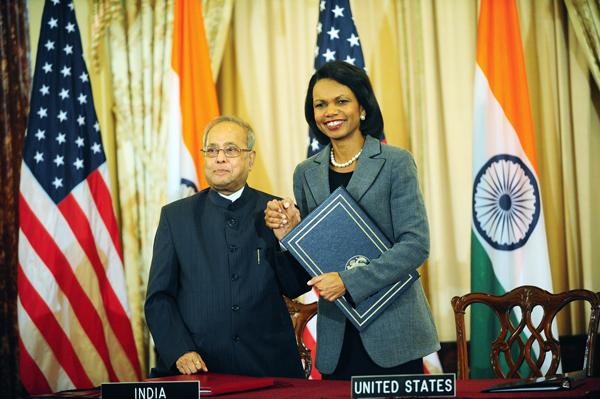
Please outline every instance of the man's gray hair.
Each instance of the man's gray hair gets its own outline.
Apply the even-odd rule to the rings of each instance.
[[[245,130],[247,137],[247,149],[253,150],[255,143],[255,134],[252,128],[249,123],[240,118],[236,116],[230,115],[222,115],[211,120],[205,128],[203,135],[203,148],[206,148],[207,142],[207,137],[210,130],[217,125],[221,123],[230,122],[236,124]]]

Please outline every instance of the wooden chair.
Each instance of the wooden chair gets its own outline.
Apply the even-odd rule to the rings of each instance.
[[[317,302],[313,302],[308,304],[303,304],[295,300],[292,300],[284,296],[285,301],[294,327],[298,350],[304,367],[305,378],[309,378],[312,370],[312,363],[311,352],[304,343],[303,334],[307,324],[317,313]]]
[[[594,354],[600,314],[600,293],[580,289],[554,294],[534,286],[520,286],[500,296],[481,293],[470,293],[460,297],[456,296],[451,301],[455,315],[457,342],[458,379],[469,379],[469,369],[464,318],[466,308],[473,303],[481,303],[490,307],[498,317],[500,325],[500,331],[496,339],[491,344],[490,360],[492,369],[497,378],[514,378],[539,377],[544,375],[541,368],[548,353],[551,357],[551,362],[546,375],[555,375],[560,361],[560,343],[553,335],[551,327],[557,313],[571,302],[580,300],[588,302],[591,306],[591,313],[589,321],[583,368],[588,376],[594,375]],[[522,313],[522,318],[515,327],[510,321],[511,309],[519,307]],[[542,320],[537,327],[532,319],[532,311],[537,306],[541,306],[543,310]],[[525,363],[531,370],[529,376],[522,376],[518,370]],[[506,373],[501,369],[500,360],[502,355],[509,369]],[[519,352],[516,358],[510,352],[517,347]],[[539,350],[539,355],[533,352],[534,342]],[[527,329],[530,335],[525,339],[523,334]]]

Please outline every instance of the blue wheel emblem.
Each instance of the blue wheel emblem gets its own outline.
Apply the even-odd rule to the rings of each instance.
[[[475,179],[473,189],[473,218],[476,229],[489,245],[498,250],[513,250],[521,247],[527,242],[538,221],[540,213],[540,199],[538,185],[531,170],[517,157],[505,154],[500,154],[489,159],[479,171]]]

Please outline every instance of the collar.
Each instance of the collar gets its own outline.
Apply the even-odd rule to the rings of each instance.
[[[228,196],[223,195],[211,188],[208,189],[208,196],[211,202],[215,205],[222,208],[226,208],[230,210],[235,210],[241,207],[245,204],[251,202],[250,198],[252,198],[253,194],[253,190],[249,186],[245,185],[243,188],[232,194]],[[233,203],[231,199],[234,199]]]
[[[227,199],[233,202],[240,198],[244,190],[245,186],[244,186],[237,191],[229,195],[226,195],[219,192],[218,194],[222,197]]]
[[[362,152],[358,159],[358,163],[346,188],[356,201],[360,201],[363,195],[373,183],[382,167],[385,162],[385,158],[380,155],[382,151],[382,144],[375,138],[371,136],[366,136]],[[311,158],[312,164],[308,164],[304,173],[307,184],[316,204],[322,203],[330,194],[329,185],[329,153],[331,146],[331,142],[324,148]]]

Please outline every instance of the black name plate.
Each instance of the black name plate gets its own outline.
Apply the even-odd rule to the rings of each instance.
[[[200,397],[200,385],[199,381],[166,381],[164,382],[134,382],[112,383],[103,383],[101,386],[101,399],[172,399],[185,398],[196,399]]]
[[[456,378],[455,374],[416,374],[412,375],[369,376],[353,376],[351,380],[352,399],[363,398],[392,397],[397,396],[424,397],[452,397],[456,396]]]

